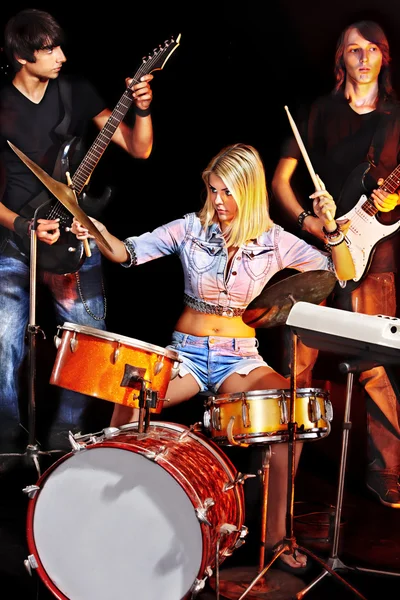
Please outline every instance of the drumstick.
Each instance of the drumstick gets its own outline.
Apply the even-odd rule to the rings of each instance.
[[[319,182],[307,153],[306,149],[299,133],[296,125],[291,115],[287,106],[285,106],[289,121],[301,152],[305,161],[315,187],[319,191],[322,189]],[[326,216],[329,221],[332,221],[333,219],[329,210],[326,212]]]
[[[91,257],[91,251],[88,239],[84,239],[83,241],[83,245],[85,252],[87,258]],[[73,189],[76,202],[78,203],[78,200],[75,192],[73,188],[73,184],[72,179],[69,172],[66,172],[67,183],[70,188]]]

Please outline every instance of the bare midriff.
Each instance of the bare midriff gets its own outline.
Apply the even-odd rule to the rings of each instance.
[[[199,312],[189,307],[185,307],[175,326],[175,330],[187,334],[197,336],[215,336],[235,338],[248,338],[255,337],[255,330],[244,323],[242,316],[233,317],[229,317]]]

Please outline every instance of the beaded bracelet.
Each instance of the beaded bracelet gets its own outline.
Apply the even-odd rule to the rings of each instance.
[[[345,237],[343,233],[341,232],[339,236],[338,235],[336,239],[327,239],[326,241],[326,245],[332,247],[337,246],[344,242],[345,241]]]
[[[309,211],[304,211],[299,214],[297,218],[297,221],[300,228],[301,229],[303,228],[303,224],[306,217],[310,216],[314,216],[312,211],[308,210]]]
[[[326,230],[325,226],[323,226],[323,232],[326,238],[331,239],[331,238],[335,238],[341,231],[339,226],[337,222],[336,223],[336,228],[332,231],[330,232]]]

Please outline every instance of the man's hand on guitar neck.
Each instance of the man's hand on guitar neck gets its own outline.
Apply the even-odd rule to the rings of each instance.
[[[389,193],[385,191],[381,188],[377,188],[372,191],[371,196],[374,202],[375,207],[382,212],[389,212],[395,208],[396,206],[400,204],[400,196],[396,193]],[[379,186],[383,184],[384,180],[385,179],[381,178],[377,182]]]
[[[140,82],[135,84],[132,88],[132,95],[136,108],[142,111],[146,111],[149,109],[152,98],[152,91],[150,85],[150,81],[155,77],[151,74],[147,74],[140,78]],[[126,78],[125,80],[127,88],[132,84],[133,80],[132,78]]]

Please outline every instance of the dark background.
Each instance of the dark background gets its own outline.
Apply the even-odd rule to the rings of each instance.
[[[65,29],[67,40],[64,50],[68,59],[62,71],[82,74],[92,80],[112,110],[125,90],[125,77],[134,75],[144,57],[166,40],[181,33],[181,44],[161,71],[156,72],[152,83],[153,99],[154,146],[151,156],[145,161],[133,159],[111,143],[92,176],[91,192],[100,194],[107,184],[115,188],[114,198],[102,218],[109,230],[121,238],[142,233],[200,207],[203,188],[201,173],[208,162],[223,146],[237,142],[250,143],[258,149],[263,159],[269,184],[278,160],[280,146],[285,136],[292,132],[283,106],[287,105],[294,116],[299,105],[329,91],[333,85],[333,61],[337,37],[345,26],[361,18],[370,18],[379,22],[386,31],[391,47],[395,90],[400,94],[400,10],[398,0],[339,0],[329,3],[309,0],[221,1],[209,2],[110,2],[102,9],[99,3],[3,3],[0,18],[0,31],[11,16],[21,9],[33,6],[51,12]],[[108,262],[104,264],[108,302],[108,331],[163,347],[168,344],[175,323],[182,309],[183,280],[179,260],[172,256],[130,270]],[[345,381],[338,373],[338,357],[320,355],[318,376],[334,381],[330,386],[335,414],[331,435],[316,444],[305,445],[302,458],[305,471],[319,477],[306,490],[329,501],[320,480],[326,477],[335,482],[339,463]],[[349,476],[346,483],[347,490],[355,480],[364,480],[365,408],[360,396],[355,395]],[[51,371],[55,352],[52,340],[57,328],[49,317],[48,307],[39,296],[37,321],[45,330],[48,339],[39,343],[39,372]],[[257,329],[261,352],[274,367],[280,369],[281,355],[281,329]],[[187,404],[165,420],[191,423],[201,418],[202,404]],[[375,536],[378,541],[389,531],[395,533],[392,511],[385,508],[387,522]],[[271,214],[276,221],[286,225],[284,217],[271,196]],[[379,506],[373,501],[369,521],[362,521],[361,530],[366,531],[365,522],[378,523],[375,513]],[[375,561],[377,557],[370,539],[361,538],[362,554],[370,547]],[[307,498],[300,481],[299,497]],[[93,131],[88,143],[92,142],[98,131]],[[334,486],[330,498],[336,499]],[[5,557],[9,552],[9,545],[5,545]],[[17,565],[22,569],[22,558]]]

